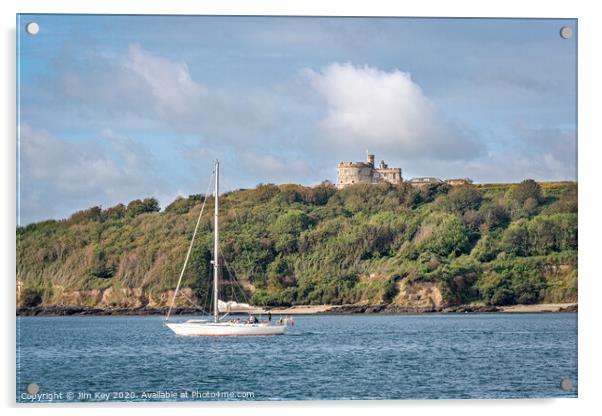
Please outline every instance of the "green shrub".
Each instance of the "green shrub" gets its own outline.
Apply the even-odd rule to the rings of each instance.
[[[536,204],[540,204],[543,200],[543,196],[541,188],[538,183],[531,179],[527,179],[516,185],[514,185],[510,191],[509,195],[511,199],[518,203],[519,206],[523,206],[528,200],[532,200]]]
[[[456,216],[449,214],[436,214],[426,219],[424,223],[425,227],[433,226],[432,230],[428,236],[416,245],[417,252],[429,251],[443,257],[452,256],[457,256],[468,251],[471,243],[471,233]]]
[[[25,288],[21,291],[20,302],[20,307],[34,307],[39,306],[42,302],[42,291],[34,288],[29,287]]]
[[[441,204],[446,211],[452,213],[459,213],[461,214],[469,210],[478,210],[482,200],[482,195],[478,188],[472,185],[465,185],[461,186],[453,187],[442,200]]]
[[[130,217],[134,217],[141,214],[145,213],[158,212],[160,208],[158,201],[154,198],[146,198],[143,200],[137,199],[130,202],[127,206],[126,212]]]
[[[577,235],[577,214],[555,214],[550,216],[542,215],[536,217],[530,220],[522,219],[512,223],[504,233],[501,244],[502,249],[508,253],[520,256],[530,256],[545,255],[550,253],[571,250],[575,250],[578,244]]]
[[[471,252],[471,256],[472,256],[477,260],[481,262],[489,262],[495,259],[500,251],[499,246],[499,241],[491,234],[487,234],[481,237]]]

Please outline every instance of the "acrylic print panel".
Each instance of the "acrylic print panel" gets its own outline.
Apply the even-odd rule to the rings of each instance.
[[[565,19],[495,19],[58,15],[18,15],[18,78],[17,360],[16,401],[27,403],[55,402],[388,399],[490,399],[577,397],[577,217],[576,104],[577,20]]]

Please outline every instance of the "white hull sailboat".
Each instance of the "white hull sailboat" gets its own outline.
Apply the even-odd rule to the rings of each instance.
[[[219,299],[219,273],[220,269],[219,256],[219,179],[219,160],[215,160],[215,188],[214,231],[213,276],[213,320],[206,320],[192,319],[185,322],[169,322],[170,316],[193,245],[203,211],[204,205],[201,209],[188,251],[167,315],[165,325],[177,335],[182,336],[240,336],[263,335],[281,335],[285,333],[288,320],[279,320],[274,324],[270,320],[261,322],[249,315],[249,319],[242,320],[236,319],[224,320],[229,313],[229,308],[231,304],[245,308],[253,308],[246,304],[238,304],[234,302],[224,302]],[[228,309],[225,315],[220,315],[220,306],[227,305]]]
[[[286,326],[282,325],[265,323],[246,323],[224,322],[218,322],[191,320],[183,323],[167,323],[166,325],[176,334],[182,336],[241,336],[264,335],[280,335],[284,334]]]

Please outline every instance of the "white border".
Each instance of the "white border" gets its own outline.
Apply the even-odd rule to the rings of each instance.
[[[599,111],[601,62],[599,50],[602,37],[602,16],[596,10],[594,2],[558,1],[532,2],[509,0],[495,3],[469,0],[439,1],[388,2],[383,0],[353,0],[337,1],[315,0],[294,1],[272,0],[196,0],[115,0],[73,1],[11,0],[0,3],[3,39],[2,46],[2,89],[4,97],[0,104],[3,130],[2,151],[2,212],[0,224],[2,233],[0,262],[4,266],[2,294],[3,360],[1,381],[2,405],[9,408],[5,415],[20,412],[31,414],[121,414],[128,413],[163,416],[168,411],[179,415],[207,413],[214,415],[244,412],[249,415],[284,414],[290,415],[318,412],[331,413],[342,406],[348,414],[364,414],[372,408],[384,413],[418,413],[456,415],[506,415],[510,413],[585,414],[601,407],[598,390],[600,375],[600,325],[598,319],[602,277],[598,271],[597,253],[601,234],[599,217],[601,191],[598,186],[600,179],[600,143],[602,139]],[[175,405],[156,405],[144,404],[123,408],[119,405],[67,407],[52,406],[16,408],[14,404],[15,362],[14,286],[15,250],[15,18],[16,12],[26,13],[191,14],[306,15],[393,16],[502,17],[558,17],[579,19],[579,165],[580,208],[579,269],[580,274],[579,317],[579,399],[486,401],[322,402],[246,403],[242,406],[225,403],[213,404],[178,404],[176,410],[168,410]]]

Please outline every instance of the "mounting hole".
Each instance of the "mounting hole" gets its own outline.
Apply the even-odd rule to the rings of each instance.
[[[38,34],[40,28],[38,24],[35,22],[28,22],[25,28],[27,33],[31,35],[35,35]]]
[[[560,30],[560,36],[564,39],[568,39],[572,37],[572,28],[568,26],[563,26]]]

